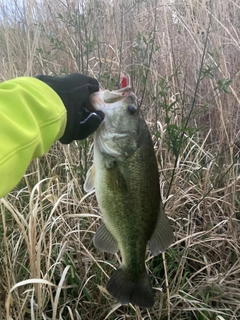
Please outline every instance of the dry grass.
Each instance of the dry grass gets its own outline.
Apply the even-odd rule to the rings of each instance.
[[[122,70],[130,74],[133,87],[138,96],[152,133],[159,165],[162,195],[176,235],[176,242],[163,256],[153,257],[147,252],[147,262],[156,293],[156,302],[153,309],[146,310],[128,306],[115,305],[104,287],[120,258],[118,254],[112,255],[99,252],[93,247],[92,238],[101,218],[94,194],[84,194],[82,186],[86,172],[92,161],[92,140],[74,143],[68,148],[56,143],[44,157],[32,162],[25,176],[20,183],[10,194],[0,201],[1,210],[0,227],[0,319],[142,319],[185,320],[194,319],[235,320],[240,317],[240,198],[240,148],[240,8],[237,0],[200,1],[194,0],[99,1],[95,0],[81,1],[41,1],[25,0],[22,4],[2,1],[0,5],[0,76],[2,80],[23,75],[33,75],[37,73],[62,74],[77,71],[97,77],[104,88],[116,88]],[[84,9],[80,15],[76,8]]]

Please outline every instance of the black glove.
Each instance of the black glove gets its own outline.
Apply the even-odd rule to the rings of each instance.
[[[104,118],[104,114],[102,111],[98,111],[92,112],[86,108],[86,106],[89,96],[93,93],[99,91],[99,84],[97,80],[93,78],[85,76],[77,73],[73,73],[67,76],[61,77],[42,75],[38,75],[35,77],[42,81],[48,85],[59,95],[65,106],[67,111],[67,122],[65,131],[63,136],[59,139],[61,143],[66,144],[70,143],[74,140],[80,140],[85,138],[95,131],[99,126]]]

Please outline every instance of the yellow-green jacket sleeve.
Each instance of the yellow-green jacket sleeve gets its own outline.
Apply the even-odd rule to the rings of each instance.
[[[0,84],[0,198],[4,196],[14,188],[23,176],[31,160],[42,155],[48,150],[52,143],[62,137],[66,126],[66,110],[59,96],[47,85],[43,82],[35,78],[25,77],[21,77],[12,80],[6,81]]]

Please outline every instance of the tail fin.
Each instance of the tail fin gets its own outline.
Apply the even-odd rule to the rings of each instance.
[[[153,293],[150,278],[146,271],[139,277],[135,281],[129,276],[128,272],[120,267],[119,269],[115,271],[113,275],[108,282],[106,287],[108,291],[116,300],[122,304],[126,304],[130,303],[146,308],[150,308],[154,305]]]

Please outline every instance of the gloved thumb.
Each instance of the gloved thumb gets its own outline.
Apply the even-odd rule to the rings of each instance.
[[[84,108],[83,111],[83,117],[82,121],[78,124],[78,129],[75,133],[74,141],[75,140],[79,140],[84,139],[93,133],[99,127],[103,120],[105,116],[103,112],[101,111],[90,112],[90,111]],[[69,143],[69,141],[65,140],[63,136],[62,138],[59,139],[61,143],[65,144]]]
[[[82,139],[83,139],[90,135],[91,134],[99,127],[105,116],[103,112],[101,111],[96,111],[94,112],[90,112],[89,115],[80,122],[80,131],[82,134],[81,140]],[[88,113],[88,110],[87,111]]]

